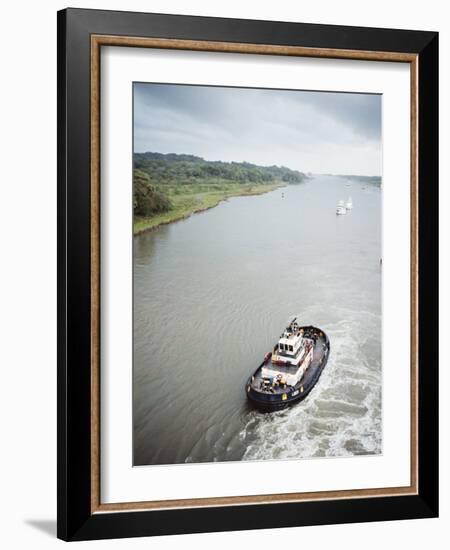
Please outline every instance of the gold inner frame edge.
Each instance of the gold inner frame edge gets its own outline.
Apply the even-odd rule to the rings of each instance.
[[[321,48],[243,43],[135,37],[108,35],[91,35],[90,74],[90,161],[91,237],[90,241],[91,263],[91,426],[91,513],[192,508],[332,500],[414,495],[418,493],[418,276],[418,55],[409,53]],[[411,258],[410,273],[411,295],[411,378],[410,401],[411,418],[410,457],[410,485],[405,487],[370,488],[364,489],[257,495],[111,503],[101,503],[100,424],[100,246],[100,88],[101,84],[100,51],[102,46],[135,47],[230,53],[364,60],[410,63],[410,179],[410,223],[411,233],[410,248]]]

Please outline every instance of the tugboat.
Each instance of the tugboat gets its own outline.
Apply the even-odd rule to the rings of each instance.
[[[307,396],[317,382],[328,360],[330,345],[327,335],[321,329],[311,326],[299,326],[295,317],[284,330],[272,351],[267,353],[263,361],[251,377],[246,381],[246,390],[247,398],[259,409],[265,411],[279,410],[302,400]]]

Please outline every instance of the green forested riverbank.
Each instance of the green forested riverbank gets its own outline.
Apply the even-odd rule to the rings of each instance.
[[[134,190],[133,194],[134,208],[134,233],[138,234],[149,229],[187,217],[193,213],[202,211],[214,207],[222,200],[235,196],[262,194],[288,184],[301,183],[305,178],[304,173],[277,166],[264,167],[246,163],[209,161],[190,155],[185,155],[150,153],[135,153],[134,158]]]
[[[344,178],[347,180],[360,182],[369,184],[374,185],[381,186],[382,182],[382,180],[381,176],[374,176],[354,175],[336,175],[337,177]]]

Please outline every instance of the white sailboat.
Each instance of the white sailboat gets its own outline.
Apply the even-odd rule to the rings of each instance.
[[[352,199],[350,196],[347,201],[345,206],[347,210],[351,210],[353,207]]]
[[[338,203],[336,210],[336,214],[338,215],[342,215],[346,214],[346,208],[343,200],[340,200]]]

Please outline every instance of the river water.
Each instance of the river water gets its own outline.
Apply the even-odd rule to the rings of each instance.
[[[381,188],[375,185],[333,176],[317,176],[300,185],[293,185],[259,196],[233,198],[210,210],[134,238],[134,370],[133,377],[134,465],[358,455],[381,453]],[[317,385],[303,402],[283,411],[265,414],[253,410],[245,397],[244,384],[294,314],[303,325],[314,324],[329,334],[331,349],[330,358]],[[337,201],[352,196],[354,209],[341,217],[334,214]]]

